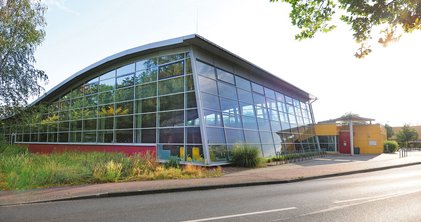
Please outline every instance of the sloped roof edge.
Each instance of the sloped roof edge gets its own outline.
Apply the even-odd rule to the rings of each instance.
[[[212,42],[197,34],[191,34],[184,36],[175,38],[156,42],[132,48],[112,55],[105,58],[86,67],[72,75],[45,93],[29,105],[31,106],[56,96],[55,92],[66,87],[79,79],[84,77],[84,74],[91,72],[100,67],[113,62],[117,62],[127,57],[134,56],[138,54],[152,50],[156,50],[168,47],[182,45],[195,45],[209,50],[210,48],[215,53],[226,58],[231,56],[231,60],[234,60],[251,69],[254,69],[266,74],[276,79],[292,90],[296,91],[302,96],[307,98],[310,100],[315,98],[314,96],[288,82],[276,76],[243,58],[231,52]]]

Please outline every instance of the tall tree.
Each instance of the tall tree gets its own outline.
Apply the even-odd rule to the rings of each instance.
[[[43,88],[39,82],[46,82],[48,78],[44,71],[35,68],[36,61],[34,55],[36,48],[43,41],[45,34],[44,28],[46,24],[44,17],[46,7],[42,4],[40,0],[7,0],[5,5],[0,6],[0,108],[0,116],[8,115],[11,108],[21,107],[27,104],[27,100],[32,96],[37,96],[42,92]]]
[[[291,5],[290,17],[292,24],[300,29],[300,33],[295,36],[297,40],[301,40],[314,37],[317,32],[328,32],[335,29],[333,18],[334,14],[338,12],[342,21],[351,26],[351,30],[354,38],[361,46],[354,55],[358,58],[362,58],[371,52],[369,41],[372,37],[372,31],[380,27],[382,36],[378,41],[381,45],[386,46],[391,42],[398,40],[402,33],[410,33],[421,28],[421,0],[269,0],[272,2],[285,2]]]
[[[394,134],[393,129],[390,125],[386,124],[385,125],[386,133],[388,141]]]
[[[413,141],[418,139],[418,135],[417,131],[413,128],[412,128],[407,124],[405,124],[401,130],[396,134],[397,140],[398,144],[399,142],[400,147],[408,147],[408,143],[409,141]]]

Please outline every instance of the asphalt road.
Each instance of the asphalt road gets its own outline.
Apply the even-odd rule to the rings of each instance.
[[[0,221],[102,221],[143,221],[147,222],[158,221],[300,221],[400,221],[421,221],[421,166],[413,166],[382,171],[286,184],[210,190],[136,196],[57,202],[14,206],[0,207]]]

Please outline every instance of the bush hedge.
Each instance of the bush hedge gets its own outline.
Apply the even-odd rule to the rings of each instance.
[[[231,158],[232,163],[236,166],[254,168],[252,167],[257,167],[261,164],[262,160],[262,159],[259,155],[260,151],[261,150],[256,147],[246,144],[239,144],[235,145],[232,151],[232,160]]]
[[[395,141],[385,141],[384,144],[384,153],[395,153],[399,148],[399,146],[397,142]]]

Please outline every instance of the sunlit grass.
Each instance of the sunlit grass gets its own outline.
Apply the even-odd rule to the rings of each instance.
[[[46,154],[32,154],[27,152],[27,149],[14,146],[6,146],[0,154],[0,190],[19,190],[68,185],[89,184],[96,183],[134,181],[166,179],[181,179],[192,178],[215,177],[222,175],[222,168],[207,168],[196,166],[188,165],[177,168],[173,167],[166,167],[156,162],[150,154],[129,156],[119,153],[89,152],[70,152]]]

